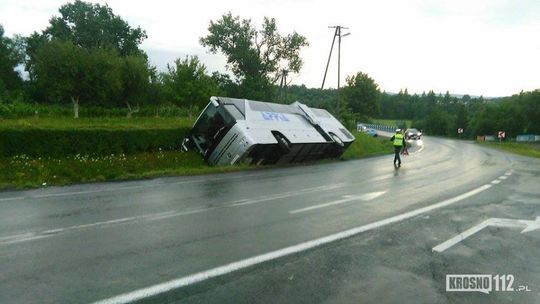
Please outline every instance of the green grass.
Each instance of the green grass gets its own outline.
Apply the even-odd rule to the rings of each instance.
[[[381,137],[374,138],[364,133],[360,132],[353,132],[356,138],[355,142],[346,150],[342,157],[345,160],[366,157],[387,154],[393,152],[393,147],[391,142],[387,138]]]
[[[201,156],[193,152],[184,153],[173,151],[161,151],[127,154],[113,154],[105,156],[74,155],[61,158],[43,157],[30,157],[23,155],[5,158],[0,158],[0,189],[17,189],[58,185],[64,185],[76,183],[140,179],[164,176],[191,175],[237,171],[256,168],[261,168],[247,165],[233,166],[210,166],[205,163]],[[373,138],[363,133],[354,132],[356,140],[343,155],[342,159],[346,160],[391,153],[392,149],[391,142],[386,139]]]
[[[114,130],[137,129],[168,129],[186,127],[191,127],[195,119],[172,117],[138,117],[126,118],[120,117],[106,118],[81,118],[77,119],[66,117],[58,117],[54,118],[42,117],[37,118],[5,119],[0,119],[0,129],[56,129],[60,130],[71,129],[103,129]]]
[[[53,158],[31,158],[23,155],[10,158],[0,159],[0,189],[26,188],[88,182],[141,179],[161,176],[182,175],[191,175],[235,171],[247,169],[248,166],[211,167],[206,164],[200,156],[192,152],[185,153],[179,152],[156,152],[154,153],[139,153],[128,155],[111,155],[103,157],[82,156],[78,155],[61,159]]]
[[[505,151],[525,156],[540,158],[540,144],[527,143],[507,142],[500,143],[496,142],[490,143],[492,142],[482,142],[481,145],[488,147],[494,148]]]

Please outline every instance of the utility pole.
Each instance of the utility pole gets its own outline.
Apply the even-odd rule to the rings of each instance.
[[[280,101],[283,102],[284,102],[284,98],[288,97],[287,96],[287,88],[288,84],[287,79],[288,73],[289,71],[285,69],[282,69],[279,77],[281,78],[280,85]]]
[[[328,69],[332,54],[336,38],[338,36],[338,73],[337,77],[338,81],[337,86],[337,92],[338,96],[337,99],[337,115],[339,119],[340,99],[340,62],[341,60],[340,56],[341,50],[341,38],[350,35],[350,31],[349,33],[342,34],[342,29],[348,29],[350,28],[338,25],[336,26],[329,26],[329,28],[334,28],[335,30],[330,51],[322,83],[321,87],[321,91],[324,87]]]

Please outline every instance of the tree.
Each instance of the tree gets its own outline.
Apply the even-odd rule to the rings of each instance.
[[[461,104],[457,104],[457,113],[454,126],[454,134],[457,134],[457,128],[461,128],[469,134],[468,126],[468,122],[467,111],[465,105]]]
[[[103,105],[118,96],[122,87],[121,70],[122,62],[114,51],[97,49],[88,51],[74,45],[70,42],[65,42],[54,40],[43,45],[36,54],[36,80],[38,89],[42,91],[49,102],[57,102],[64,103],[72,101],[74,110],[74,117],[78,118],[79,103]]]
[[[150,74],[146,59],[140,55],[130,55],[122,59],[121,73],[122,83],[122,100],[128,109],[127,118],[131,117],[133,113],[139,112],[139,104],[143,102],[147,98],[146,94],[149,89],[149,80]],[[136,104],[135,108],[131,107]]]
[[[4,29],[0,24],[0,96],[6,92],[20,88],[22,84],[22,80],[19,74],[15,69],[22,61],[23,58],[20,49],[20,45],[16,39],[12,39],[4,36]]]
[[[219,89],[217,84],[212,77],[206,74],[206,68],[199,60],[197,56],[194,56],[183,59],[176,59],[174,66],[168,65],[168,71],[162,74],[165,96],[172,102],[179,106],[187,107],[190,114],[197,108],[206,104],[211,96],[216,94]]]
[[[343,90],[343,95],[344,95],[348,105],[353,112],[361,114],[365,116],[374,116],[378,114],[378,108],[377,103],[380,92],[377,83],[365,73],[359,72],[355,75],[346,78],[347,85]]]
[[[49,27],[43,32],[49,39],[59,39],[65,41],[71,41],[74,45],[79,46],[87,50],[98,48],[103,49],[115,49],[121,57],[145,54],[138,47],[141,42],[147,38],[146,32],[139,27],[135,28],[130,27],[128,23],[113,13],[112,9],[107,5],[94,4],[78,0],[74,2],[65,4],[59,8],[60,16],[51,18]]]
[[[85,89],[89,92],[79,92],[74,94],[82,98],[72,98],[76,113],[79,100],[91,103],[108,104],[113,104],[115,99],[119,99],[128,107],[128,115],[134,111],[131,107],[133,103],[137,104],[145,94],[144,90],[148,88],[149,79],[148,75],[149,71],[146,54],[138,47],[146,37],[146,32],[139,27],[133,29],[126,21],[114,14],[110,6],[97,4],[77,0],[63,5],[59,8],[60,16],[53,17],[49,22],[49,26],[41,33],[35,32],[25,40],[26,48],[26,56],[25,65],[29,75],[31,87],[35,87],[34,98],[40,101],[62,101],[64,94],[52,94],[52,90],[43,87],[43,83],[58,77],[65,77],[69,75],[53,75],[56,72],[48,67],[57,63],[48,64],[44,62],[43,53],[50,53],[54,48],[64,52],[73,50],[73,54],[62,53],[71,59],[79,58],[79,66],[72,68],[71,77],[92,77],[91,81],[100,87],[87,86],[88,82],[83,81],[75,86],[80,90]],[[93,60],[102,56],[105,62],[96,62],[97,66],[88,67],[90,72],[101,71],[102,74],[87,75],[77,70],[84,64],[88,64],[88,60]],[[112,75],[118,73],[118,68],[123,74],[119,86],[116,78],[110,86],[104,85]],[[111,72],[101,69],[108,64],[115,67]],[[88,100],[83,96],[96,96],[94,101]],[[67,85],[59,91],[67,92],[72,90],[65,90],[71,85]],[[117,91],[98,92],[100,89],[113,90]],[[65,42],[69,42],[72,46],[60,45]],[[49,75],[38,75],[45,72],[53,74]],[[56,85],[56,89],[60,89],[61,85]],[[41,64],[41,68],[37,68],[37,64]],[[104,100],[105,95],[110,100]],[[41,50],[47,48],[46,52]],[[40,53],[42,57],[38,58]]]
[[[290,73],[298,73],[303,65],[299,53],[301,48],[308,45],[306,38],[295,32],[285,36],[278,33],[275,19],[265,17],[261,29],[257,30],[249,19],[240,20],[239,16],[234,17],[229,13],[224,15],[217,22],[211,21],[208,28],[209,34],[199,40],[201,44],[209,48],[212,53],[222,52],[227,58],[227,68],[231,70],[240,86],[240,92],[248,98],[265,99],[273,96],[273,89],[271,85],[275,84],[284,70]]]
[[[442,111],[437,108],[435,108],[427,117],[421,126],[430,134],[435,135],[447,135],[449,130],[450,124],[450,119],[447,113]]]

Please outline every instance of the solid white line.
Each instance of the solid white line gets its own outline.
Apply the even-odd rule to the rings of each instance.
[[[348,197],[338,200],[322,204],[312,206],[294,210],[288,212],[291,214],[293,214],[312,210],[317,209],[323,208],[340,204],[355,200],[359,200],[368,201],[373,199],[379,196],[384,194],[386,191],[382,191],[380,192],[376,192],[359,195]]]
[[[490,183],[494,184],[498,184],[502,181],[498,180],[494,180]]]
[[[226,274],[258,264],[310,249],[314,248],[321,245],[333,242],[353,236],[363,232],[405,220],[430,211],[447,206],[477,194],[490,188],[491,184],[482,186],[457,196],[429,206],[421,208],[399,215],[340,232],[327,236],[274,251],[228,264],[162,283],[140,289],[96,302],[94,304],[113,304],[128,303],[150,297],[212,278]]]

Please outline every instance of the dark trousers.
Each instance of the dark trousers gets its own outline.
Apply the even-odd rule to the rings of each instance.
[[[396,164],[396,160],[400,166],[401,163],[400,154],[400,152],[402,148],[401,146],[394,146],[395,155],[394,160],[394,164]]]

